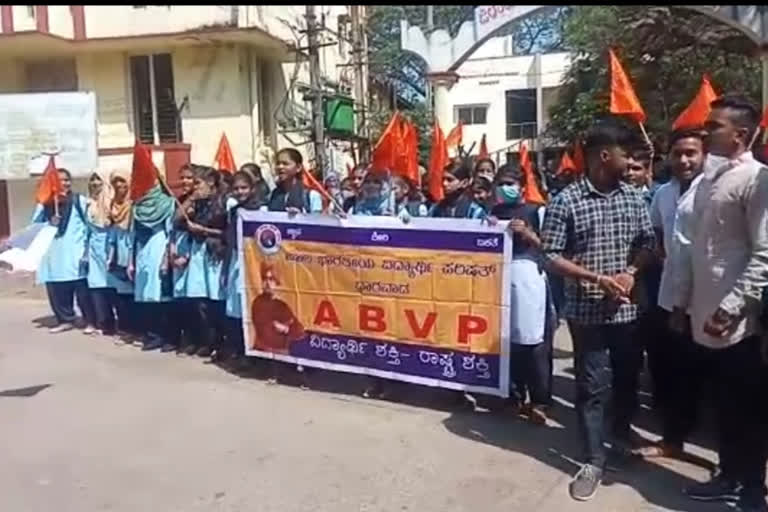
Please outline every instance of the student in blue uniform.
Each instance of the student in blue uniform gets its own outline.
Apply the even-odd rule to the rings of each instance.
[[[186,219],[194,214],[195,165],[186,163],[179,171],[181,193],[178,199],[181,206],[176,209],[169,251],[173,282],[173,295],[174,299],[172,315],[173,321],[181,331],[181,335],[186,344],[178,349],[182,352],[191,355],[197,352],[200,339],[200,334],[197,321],[189,321],[197,318],[197,311],[194,299],[188,299],[186,290],[189,256],[189,251],[191,240],[186,229]]]
[[[219,346],[224,329],[224,295],[221,285],[221,272],[226,251],[223,236],[227,221],[226,198],[222,190],[222,173],[210,167],[201,167],[195,174],[195,190],[194,213],[185,224],[190,237],[189,256],[187,272],[186,297],[197,299],[199,324],[202,341],[196,355],[207,358]]]
[[[322,196],[317,191],[305,188],[302,182],[303,157],[295,148],[283,148],[277,152],[275,166],[277,186],[272,190],[268,204],[268,211],[284,211],[290,213],[320,213],[323,209]]]
[[[432,206],[429,212],[430,217],[466,218],[471,219],[481,219],[486,215],[483,207],[475,202],[469,191],[471,170],[465,162],[457,161],[446,166],[443,177],[443,184],[444,198]]]
[[[156,183],[153,188],[133,204],[134,248],[134,258],[128,272],[134,283],[134,293],[137,317],[141,319],[144,336],[143,350],[154,350],[177,341],[170,338],[174,334],[168,321],[171,312],[172,286],[169,272],[168,251],[169,236],[171,232],[175,208],[174,198],[167,194],[160,183]]]
[[[131,223],[131,211],[132,207],[129,195],[130,187],[130,172],[126,170],[115,170],[110,175],[110,182],[114,192],[109,211],[109,226],[107,269],[108,267],[107,282],[108,286],[114,290],[114,299],[117,312],[117,329],[119,337],[115,339],[115,344],[122,344],[124,338],[140,334],[136,324],[137,320],[135,313],[134,300],[134,286],[127,274],[133,252],[133,235]]]
[[[247,173],[251,175],[254,181],[253,186],[253,194],[257,197],[263,198],[265,202],[270,194],[270,189],[263,176],[260,166],[252,162],[247,162],[241,166],[239,170]]]
[[[108,267],[110,223],[110,213],[113,191],[111,184],[101,173],[93,172],[90,177],[88,185],[89,195],[87,210],[87,217],[89,233],[88,238],[88,269],[87,280],[91,299],[96,316],[95,325],[98,334],[114,335],[117,328],[114,311],[116,304],[116,292],[110,285],[108,281]]]
[[[58,199],[58,215],[54,202],[43,205],[38,204],[33,215],[32,222],[47,222],[56,227],[57,232],[47,252],[43,257],[38,269],[37,281],[46,285],[50,305],[58,324],[50,329],[51,334],[71,330],[76,319],[73,302],[75,297],[86,321],[86,333],[90,334],[94,330],[91,323],[94,317],[89,298],[86,277],[87,240],[88,232],[86,217],[87,199],[71,191],[71,174],[65,169],[57,169],[62,185],[62,194]]]
[[[365,176],[361,185],[354,205],[347,213],[356,215],[379,216],[389,216],[395,214],[395,202],[391,193],[389,175],[389,171],[375,171],[371,170]]]
[[[216,357],[220,361],[233,364],[238,360],[244,360],[244,344],[242,328],[242,299],[240,287],[240,264],[237,240],[237,226],[238,214],[239,210],[252,211],[258,210],[265,204],[266,198],[251,174],[242,170],[234,174],[233,181],[232,197],[236,200],[236,204],[228,211],[228,220],[225,235],[227,254],[222,271],[222,285],[226,295],[226,305],[225,310],[227,327],[226,331],[227,345]]]
[[[395,212],[400,218],[411,217],[426,217],[429,212],[416,186],[407,179],[399,175],[393,177],[392,181],[395,203]]]

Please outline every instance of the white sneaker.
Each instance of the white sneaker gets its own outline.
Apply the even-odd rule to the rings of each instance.
[[[73,325],[69,323],[63,323],[49,329],[49,333],[51,334],[55,334],[67,331],[73,329]]]
[[[87,335],[91,335],[97,332],[98,330],[94,327],[89,325],[87,326],[86,326],[83,332]]]

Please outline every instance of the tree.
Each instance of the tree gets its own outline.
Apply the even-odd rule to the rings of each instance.
[[[613,47],[630,77],[648,116],[647,129],[656,134],[666,133],[677,115],[686,107],[697,91],[703,74],[708,72],[718,93],[724,92],[744,94],[757,102],[760,96],[760,62],[751,56],[756,49],[754,44],[742,33],[705,15],[686,10],[667,7],[629,6],[577,6],[572,8],[563,26],[563,46],[573,52],[574,60],[566,75],[556,104],[551,107],[547,135],[556,141],[569,142],[583,134],[594,120],[608,111],[609,85],[607,49]]]

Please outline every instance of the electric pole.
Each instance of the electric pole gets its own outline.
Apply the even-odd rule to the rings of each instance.
[[[426,5],[426,21],[427,37],[429,38],[431,34],[434,29],[434,5]],[[432,103],[432,84],[427,80],[426,84],[425,93],[425,99],[427,107],[431,111],[433,106]]]
[[[367,48],[365,26],[365,12],[366,6],[350,5],[351,30],[353,61],[355,76],[355,94],[357,102],[356,112],[359,116],[357,124],[359,128],[358,133],[361,141],[359,151],[361,161],[367,160],[369,147],[368,140],[367,111],[367,103],[368,80],[366,61],[367,57]]]
[[[310,80],[312,103],[313,136],[315,156],[315,170],[320,172],[324,180],[326,174],[325,155],[324,110],[324,98],[321,80],[321,73],[320,69],[318,29],[314,5],[306,5],[306,15],[308,43]]]

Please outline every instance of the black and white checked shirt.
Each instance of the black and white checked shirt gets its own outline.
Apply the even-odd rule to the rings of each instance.
[[[623,183],[612,192],[605,194],[597,190],[586,177],[563,189],[547,207],[542,232],[542,249],[545,256],[550,261],[560,255],[595,273],[611,276],[626,271],[637,251],[642,248],[653,250],[655,237],[646,202],[641,194],[635,188]],[[584,325],[629,323],[637,318],[639,307],[635,304],[621,304],[607,297],[597,284],[578,281],[566,278],[564,316],[573,322]]]

